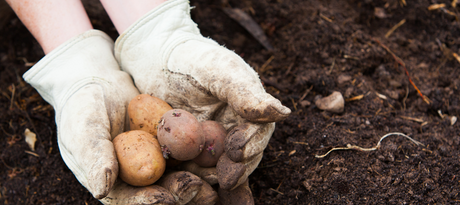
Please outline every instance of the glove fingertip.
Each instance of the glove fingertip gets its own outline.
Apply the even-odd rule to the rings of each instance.
[[[247,179],[245,182],[233,190],[226,190],[219,188],[218,193],[219,198],[222,205],[240,204],[251,205],[255,204],[251,189],[249,188],[249,184]]]
[[[282,105],[280,101],[271,96],[265,100],[261,102],[256,105],[248,106],[249,107],[242,106],[238,109],[236,109],[242,117],[250,121],[254,122],[263,123],[267,123],[281,121],[287,118],[291,114],[291,110],[285,106]]]
[[[246,166],[243,164],[234,162],[224,153],[220,158],[216,166],[219,185],[221,189],[228,190],[229,190],[235,187],[239,180],[244,174],[246,171]]]
[[[110,192],[114,184],[117,177],[118,171],[118,167],[107,167],[99,170],[104,170],[100,173],[99,173],[95,175],[101,178],[97,180],[89,180],[89,183],[94,182],[101,182],[103,183],[93,184],[91,191],[93,195],[93,197],[97,199],[101,199],[107,196]]]

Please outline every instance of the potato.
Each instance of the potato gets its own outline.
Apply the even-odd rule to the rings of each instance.
[[[155,136],[157,135],[157,126],[163,114],[169,110],[172,110],[172,107],[164,101],[156,97],[151,96],[147,94],[140,94],[131,100],[128,106],[128,112],[130,124],[130,130],[142,130],[147,132]]]
[[[186,204],[188,205],[212,205],[216,204],[219,200],[218,194],[212,187],[212,186],[205,181],[203,179],[203,185],[202,185],[200,190],[193,199],[190,199],[192,200]]]
[[[203,180],[202,180],[197,176],[189,172],[185,171],[179,171],[175,172],[169,173],[163,177],[158,183],[162,187],[166,188],[174,197],[177,205],[181,205],[186,204],[195,197],[200,190],[203,184]]]
[[[182,161],[191,160],[200,154],[204,146],[205,142],[201,126],[197,119],[190,113],[184,110],[178,109],[173,109],[165,113],[162,117],[158,126],[158,140],[163,150],[164,157],[167,158],[169,155],[175,159]]]
[[[224,142],[226,135],[226,130],[222,125],[215,121],[208,121],[200,122],[205,138],[205,145],[203,150],[200,155],[193,159],[195,163],[203,167],[211,167],[216,165],[219,158],[224,151]]]
[[[166,162],[162,155],[162,151],[157,139],[153,135],[141,130],[135,130],[122,133],[113,139],[113,143],[119,164],[119,175],[122,180],[131,185],[136,186],[144,186],[152,184],[162,176],[166,167]]]

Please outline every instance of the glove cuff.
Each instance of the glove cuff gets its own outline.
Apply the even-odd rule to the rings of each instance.
[[[112,50],[113,46],[113,41],[108,35],[101,31],[95,30],[89,30],[67,41],[42,58],[39,62],[23,75],[24,80],[33,86],[46,101],[51,104],[58,113],[65,104],[66,100],[81,87],[89,83],[97,81],[107,81],[103,78],[108,70],[120,70],[115,59],[114,59]]]
[[[190,6],[188,0],[168,0],[145,15],[127,29],[115,42],[115,56],[122,70],[126,71],[132,75],[136,75],[136,70],[150,69],[154,65],[164,66],[172,50],[179,44],[187,41],[193,39],[212,42],[216,44],[213,40],[202,37],[198,28],[191,18],[190,13]]]

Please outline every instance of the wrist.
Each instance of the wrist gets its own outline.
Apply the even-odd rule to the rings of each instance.
[[[167,0],[122,0],[118,1],[108,0],[100,0],[104,8],[108,14],[118,32],[118,33],[122,33],[134,23],[147,13],[166,1]]]

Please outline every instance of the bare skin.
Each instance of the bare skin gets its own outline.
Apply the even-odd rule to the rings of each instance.
[[[46,54],[47,54],[66,41],[77,35],[89,30],[93,28],[80,0],[29,0],[7,0],[8,4],[12,7],[16,14],[23,23],[39,43]]]
[[[12,7],[18,17],[28,29],[41,46],[45,54],[47,54],[66,41],[77,35],[89,30],[93,28],[90,21],[80,0],[15,0],[7,0],[8,4]],[[122,33],[132,24],[145,14],[167,0],[136,0],[132,1],[126,0],[100,0],[109,15],[118,32]]]
[[[167,0],[101,0],[102,5],[107,12],[109,16],[115,27],[120,34],[124,32],[126,29],[143,16],[148,12]]]

